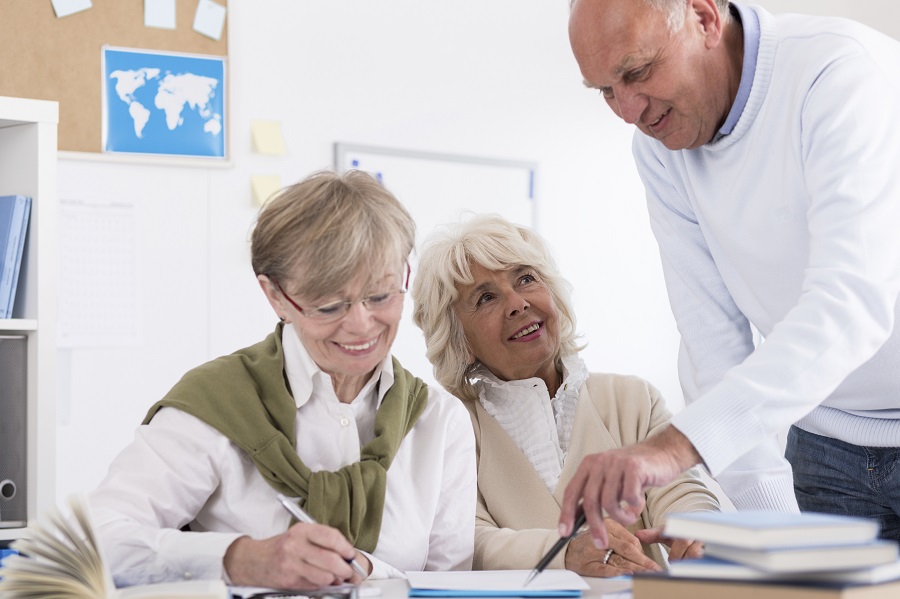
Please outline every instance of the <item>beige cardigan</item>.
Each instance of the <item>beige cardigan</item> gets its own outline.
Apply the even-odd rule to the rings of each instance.
[[[644,439],[667,423],[671,415],[658,391],[639,377],[607,374],[591,374],[580,392],[569,450],[556,490],[552,495],[526,457],[479,401],[465,403],[470,413],[475,433],[478,465],[478,502],[476,514],[474,569],[531,569],[558,539],[557,528],[563,492],[584,456],[633,444]],[[668,512],[719,510],[716,496],[697,478],[698,472],[692,469],[667,486],[649,490],[646,495],[647,505],[639,520],[629,527],[631,531],[662,525]],[[646,554],[662,565],[666,563],[659,547],[655,545],[646,549]],[[549,568],[565,568],[565,550],[550,564]]]

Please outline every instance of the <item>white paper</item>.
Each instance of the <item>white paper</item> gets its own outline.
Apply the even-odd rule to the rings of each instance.
[[[92,0],[51,0],[51,2],[57,17],[60,18],[65,17],[78,12],[92,8]]]
[[[176,0],[144,0],[144,23],[146,27],[150,27],[174,30],[176,27]]]
[[[210,0],[201,0],[198,4],[193,25],[194,30],[215,40],[220,40],[225,20],[226,11],[225,7]]]
[[[60,203],[59,237],[58,346],[63,348],[127,346],[139,344],[141,340],[142,303],[139,291],[140,271],[137,247],[137,228],[134,204],[120,202],[87,202],[62,199]]]
[[[415,571],[406,572],[411,588],[456,591],[466,591],[503,592],[522,590],[528,591],[543,590],[586,590],[591,587],[579,576],[570,570],[558,569],[546,569],[536,577],[525,588],[524,583],[531,571],[527,570],[465,571],[438,572],[434,571],[423,572]]]

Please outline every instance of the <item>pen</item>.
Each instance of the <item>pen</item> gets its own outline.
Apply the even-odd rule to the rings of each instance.
[[[299,522],[310,524],[317,524],[317,522],[297,504],[278,492],[277,497],[284,508]],[[355,558],[345,559],[357,574],[364,580],[368,577],[368,573],[362,567]]]
[[[576,535],[578,531],[586,522],[586,516],[583,511],[576,519],[571,533],[565,537],[561,537],[547,553],[542,558],[528,576],[523,586],[527,586],[534,578],[544,570],[566,544]]]

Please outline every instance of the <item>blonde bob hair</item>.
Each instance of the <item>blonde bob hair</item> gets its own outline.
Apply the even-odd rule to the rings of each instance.
[[[459,297],[457,285],[468,285],[474,282],[470,267],[475,264],[492,271],[504,271],[523,265],[532,268],[547,287],[559,311],[560,344],[554,357],[558,365],[560,359],[582,349],[577,343],[575,318],[570,299],[571,286],[562,278],[546,244],[533,230],[512,223],[497,214],[481,214],[455,224],[446,225],[429,236],[422,249],[412,289],[414,303],[413,320],[423,332],[427,349],[427,357],[433,366],[436,379],[451,393],[464,400],[476,400],[477,394],[468,375],[474,365],[469,363],[473,353],[454,310],[454,305]]]
[[[255,274],[268,276],[313,300],[337,295],[360,274],[369,273],[371,277],[366,283],[371,284],[383,276],[387,267],[401,273],[414,245],[415,224],[408,212],[392,194],[376,179],[363,171],[351,170],[342,174],[326,171],[318,171],[296,184],[285,188],[267,202],[260,211],[251,238],[251,260]]]

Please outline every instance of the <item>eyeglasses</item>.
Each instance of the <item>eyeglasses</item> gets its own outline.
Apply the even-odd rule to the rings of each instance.
[[[290,304],[304,316],[324,322],[333,322],[341,319],[348,313],[352,305],[358,302],[363,304],[366,309],[372,312],[381,311],[394,307],[407,291],[410,273],[410,268],[407,263],[404,287],[396,290],[374,294],[354,301],[349,300],[337,301],[316,307],[303,308],[299,305],[286,293],[278,280],[274,276],[269,277],[281,294],[287,299]]]

